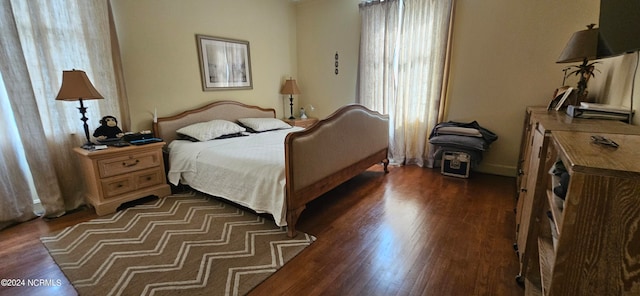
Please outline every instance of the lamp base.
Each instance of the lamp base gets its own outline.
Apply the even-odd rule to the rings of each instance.
[[[289,99],[290,101],[290,112],[291,116],[288,118],[292,120],[296,118],[293,115],[293,98],[291,94]]]
[[[87,123],[88,119],[86,116],[86,111],[87,107],[84,106],[82,98],[79,99],[80,104],[79,111],[81,115],[82,115],[81,120],[83,123],[83,128],[86,139],[87,142],[82,146],[83,149],[90,150],[94,150],[94,148],[95,144],[91,142],[89,134],[88,124]]]

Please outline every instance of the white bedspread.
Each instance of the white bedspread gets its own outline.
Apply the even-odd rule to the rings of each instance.
[[[186,184],[199,191],[215,196],[221,197],[251,209],[259,213],[269,213],[274,217],[275,223],[279,226],[286,226],[286,222],[284,140],[288,133],[301,130],[303,128],[295,127],[291,129],[279,130],[226,139],[221,139],[203,142],[193,142],[182,140],[172,141],[169,146],[169,159],[170,167],[168,175],[169,181],[176,186],[179,182]]]

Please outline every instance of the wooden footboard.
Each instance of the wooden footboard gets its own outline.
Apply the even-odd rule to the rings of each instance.
[[[285,158],[287,217],[288,231],[289,236],[296,236],[295,226],[299,216],[308,202],[314,199],[364,171],[375,164],[382,163],[386,173],[388,162],[387,156],[388,146],[388,117],[377,112],[372,111],[360,105],[349,105],[339,109],[333,114],[306,130],[289,134],[285,141]]]

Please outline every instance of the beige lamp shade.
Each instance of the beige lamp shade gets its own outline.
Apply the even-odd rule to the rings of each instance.
[[[297,85],[296,80],[292,79],[289,79],[288,81],[287,79],[280,92],[282,94],[287,94],[291,95],[296,94],[300,94],[300,92]]]
[[[604,49],[603,43],[599,34],[599,29],[594,27],[594,23],[587,26],[587,30],[578,31],[573,34],[566,45],[556,63],[565,63],[582,62],[585,60],[595,60],[603,58],[610,57],[611,53]]]
[[[62,85],[56,98],[56,100],[74,101],[79,100],[103,99],[103,97],[94,87],[84,71],[73,69],[75,70],[69,70],[63,71]]]

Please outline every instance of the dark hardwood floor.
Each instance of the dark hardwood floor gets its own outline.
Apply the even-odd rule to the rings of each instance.
[[[385,175],[377,165],[309,204],[301,216],[298,229],[316,236],[318,240],[252,291],[249,295],[524,295],[523,290],[516,284],[515,277],[518,271],[517,259],[512,247],[514,240],[514,178],[474,173],[467,179],[442,176],[437,170],[425,169],[414,166],[390,167],[390,173]],[[12,288],[0,286],[0,295],[76,295],[75,291],[39,241],[40,236],[96,217],[94,210],[86,209],[49,221],[38,219],[0,231],[0,279],[46,279],[61,280],[61,287],[28,287]]]

